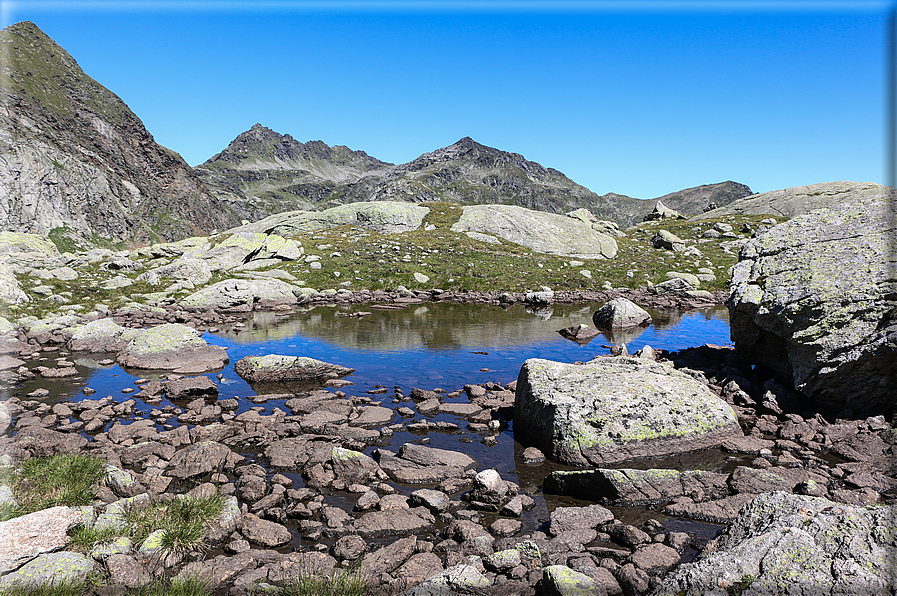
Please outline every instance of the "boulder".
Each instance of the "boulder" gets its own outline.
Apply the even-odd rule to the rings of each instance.
[[[460,220],[450,227],[453,232],[473,232],[492,235],[525,247],[536,252],[558,255],[572,258],[605,259],[613,258],[617,252],[617,245],[612,237],[594,230],[591,225],[576,218],[533,210],[511,205],[475,205],[464,206]]]
[[[238,309],[242,308],[251,309],[256,303],[281,304],[294,304],[298,301],[293,292],[293,286],[283,281],[276,279],[227,279],[200,290],[180,300],[181,306],[189,308],[207,309]]]
[[[77,584],[85,581],[96,566],[96,562],[91,558],[79,553],[64,551],[43,554],[28,562],[18,569],[0,578],[0,590],[16,590],[12,593],[31,593],[46,590],[47,586],[55,584]]]
[[[82,511],[64,506],[58,506],[14,518],[0,523],[0,573],[6,574],[40,555],[60,550],[69,542],[68,530],[82,521]]]
[[[877,193],[869,195],[846,193],[837,207],[814,211],[775,227],[745,245],[734,268],[728,305],[731,317],[731,335],[738,353],[750,363],[764,364],[822,407],[836,410],[851,408],[856,415],[893,414],[897,363],[897,284],[894,274],[892,239],[897,235],[897,204],[892,189],[880,187]]]
[[[577,325],[558,330],[558,333],[565,338],[583,345],[590,341],[600,333],[597,330],[585,324],[579,324]]]
[[[515,396],[514,429],[523,444],[529,442],[557,461],[582,466],[615,463],[634,458],[666,456],[718,446],[729,437],[743,434],[732,409],[705,386],[689,376],[666,365],[637,358],[597,358],[584,365],[567,364],[540,359],[529,359],[523,364],[518,378]]]
[[[685,242],[677,236],[666,230],[658,230],[652,238],[651,243],[653,247],[675,251],[681,251],[685,250]]]
[[[546,596],[606,596],[607,593],[603,585],[595,581],[591,578],[564,565],[552,565],[544,568],[541,582],[542,594]]]
[[[206,283],[212,278],[212,272],[208,262],[202,258],[182,257],[170,264],[153,269],[143,273],[137,277],[137,281],[145,281],[152,285],[160,285],[164,279],[173,279],[187,283],[189,287],[201,285]]]
[[[166,324],[143,330],[136,334],[118,354],[117,359],[121,366],[144,369],[156,369],[177,370],[191,367],[198,372],[223,368],[228,363],[229,359],[224,348],[207,344],[196,329],[180,324]]]
[[[85,351],[91,353],[118,352],[126,347],[128,340],[135,336],[138,332],[124,328],[116,323],[110,318],[103,318],[67,329],[72,334],[69,343],[69,349],[73,351]]]
[[[26,293],[22,290],[17,278],[11,268],[4,263],[0,263],[0,304],[18,304],[31,301]]]
[[[897,550],[894,534],[897,506],[862,507],[840,504],[825,499],[777,492],[760,495],[745,505],[731,524],[718,538],[707,544],[699,560],[684,564],[664,577],[651,596],[661,596],[735,593],[782,594],[784,586],[794,586],[803,594],[888,594],[897,590],[897,575],[894,570]]]
[[[613,331],[617,331],[642,326],[649,326],[652,322],[652,318],[649,313],[628,299],[620,297],[608,302],[595,312],[592,317],[593,324],[599,329]]]
[[[248,231],[274,233],[284,236],[288,236],[345,225],[357,226],[383,234],[392,234],[418,230],[424,219],[430,212],[429,208],[411,203],[392,201],[372,201],[346,204],[321,211],[297,211],[275,214],[259,221],[242,226],[233,231]]]
[[[644,216],[644,221],[653,221],[667,219],[686,219],[683,215],[677,211],[666,206],[662,202],[658,200],[655,205],[653,210]]]
[[[264,356],[246,356],[234,364],[234,372],[250,383],[278,383],[289,382],[313,384],[322,384],[329,380],[344,377],[354,372],[354,369],[324,362],[312,358],[271,354]]]

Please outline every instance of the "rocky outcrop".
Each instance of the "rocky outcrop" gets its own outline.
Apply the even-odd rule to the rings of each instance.
[[[717,446],[730,436],[742,434],[732,409],[693,378],[668,366],[642,359],[620,357],[596,359],[585,365],[572,365],[540,359],[530,359],[525,362],[518,377],[515,400],[514,428],[520,442],[533,444],[554,460],[575,465],[601,465],[635,458],[669,455]]]
[[[4,47],[3,76],[8,83],[0,87],[0,102],[3,106],[0,124],[0,229],[44,235],[54,231],[90,239],[92,234],[114,241],[179,238],[233,226],[239,221],[231,209],[213,197],[179,155],[157,144],[141,122],[117,96],[86,75],[68,54],[29,21],[8,26],[0,35]]]
[[[540,212],[510,205],[481,205],[464,207],[460,220],[451,226],[452,231],[492,235],[542,253],[578,258],[601,259],[613,258],[617,252],[617,246],[614,238],[599,232],[577,219],[560,215]]]
[[[878,186],[875,193],[842,193],[838,207],[814,211],[775,227],[748,243],[739,254],[740,262],[734,267],[729,302],[732,335],[737,351],[748,361],[762,364],[793,383],[794,388],[815,400],[819,406],[837,410],[850,407],[856,414],[893,414],[897,352],[897,283],[895,273],[893,238],[897,237],[897,203],[890,188]]]
[[[256,303],[271,305],[278,304],[295,304],[297,299],[290,284],[276,279],[266,280],[254,280],[228,279],[209,286],[182,299],[180,303],[183,307],[205,309],[220,309],[225,311],[242,310],[251,310]]]
[[[817,209],[835,207],[844,202],[849,202],[862,198],[880,196],[887,188],[875,183],[862,182],[835,181],[796,187],[745,196],[729,203],[718,203],[718,208],[712,209],[691,218],[692,221],[736,215],[772,215],[788,218],[792,218]]]
[[[253,223],[246,224],[234,230],[230,233],[252,232],[287,236],[345,225],[359,226],[380,233],[389,234],[413,231],[420,228],[424,218],[431,212],[427,207],[395,201],[382,201],[371,203],[354,203],[335,207],[318,212],[308,211],[295,211],[275,214]]]
[[[780,594],[788,590],[783,586],[794,587],[804,594],[823,595],[848,594],[886,594],[897,590],[897,573],[893,564],[897,557],[897,544],[894,539],[897,510],[895,506],[867,507],[839,504],[826,499],[775,492],[762,495],[749,502],[720,537],[708,544],[699,560],[684,564],[663,579],[661,585],[651,592],[652,596],[723,594],[737,593]]]

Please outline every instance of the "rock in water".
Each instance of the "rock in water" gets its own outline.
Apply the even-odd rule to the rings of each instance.
[[[736,518],[720,537],[708,544],[700,560],[684,564],[664,578],[661,584],[650,594],[658,596],[746,593],[755,594],[782,594],[788,592],[781,586],[794,586],[799,594],[890,594],[897,590],[897,574],[894,569],[897,552],[894,535],[897,506],[865,507],[844,505],[821,498],[776,492],[762,494],[745,505]]]
[[[150,329],[140,330],[130,340],[122,351],[118,353],[117,358],[121,366],[146,369],[185,370],[190,369],[199,372],[221,368],[230,361],[224,348],[207,344],[196,329],[180,324],[165,324]]]
[[[866,195],[833,208],[813,211],[774,228],[750,242],[741,250],[739,263],[734,268],[730,294],[731,334],[738,352],[750,362],[764,364],[783,377],[792,379],[794,388],[815,399],[818,405],[835,409],[850,408],[857,414],[893,414],[897,356],[897,266],[894,261],[893,244],[897,231],[897,198],[894,189],[880,187],[881,191],[873,196]]]
[[[245,380],[251,383],[292,382],[309,383],[322,383],[332,379],[344,377],[354,372],[354,369],[344,367],[305,357],[278,355],[273,354],[265,356],[247,356],[238,361],[234,366],[234,371]]]
[[[702,384],[669,366],[636,358],[597,358],[586,365],[567,364],[540,359],[528,359],[520,370],[515,399],[514,429],[528,441],[557,461],[578,465],[603,465],[640,457],[665,456],[718,446],[730,436],[743,436],[732,409]]]
[[[607,303],[595,312],[592,317],[593,323],[597,328],[613,331],[617,331],[634,327],[651,325],[652,319],[650,314],[627,298],[617,298]]]

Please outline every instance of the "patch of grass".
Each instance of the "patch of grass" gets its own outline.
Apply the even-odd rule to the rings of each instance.
[[[128,590],[128,596],[212,596],[215,592],[207,581],[195,576],[189,576],[181,578],[176,577],[169,580],[164,578],[160,578],[141,588]]]
[[[447,231],[454,223],[458,222],[462,214],[462,208],[459,204],[444,202],[428,202],[420,204],[430,209],[430,213],[423,219],[423,228],[433,224],[437,230],[442,230]]]
[[[360,569],[347,570],[341,569],[335,569],[331,575],[318,575],[303,573],[296,579],[286,584],[279,593],[282,596],[364,596],[371,587],[369,580],[361,573]]]
[[[218,495],[209,497],[196,497],[184,496],[177,498],[170,503],[155,502],[144,506],[133,506],[125,510],[124,515],[131,536],[136,544],[141,544],[155,530],[165,530],[162,545],[166,553],[183,554],[203,548],[202,539],[215,519],[219,516],[224,506],[224,496]]]
[[[87,527],[83,525],[77,525],[69,531],[70,542],[68,547],[78,552],[87,553],[98,546],[110,543],[120,536],[121,532],[114,528],[110,527],[99,528],[95,527]]]
[[[88,582],[72,582],[68,581],[55,583],[38,585],[24,584],[16,584],[0,589],[0,596],[80,596],[86,592],[88,588]]]
[[[100,483],[105,476],[105,463],[97,458],[79,454],[61,454],[53,456],[26,460],[17,468],[8,473],[7,483],[10,487],[17,505],[2,512],[6,519],[60,505],[73,506],[88,505],[95,499]]]

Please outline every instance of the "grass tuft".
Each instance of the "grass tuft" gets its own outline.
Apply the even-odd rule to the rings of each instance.
[[[166,554],[182,555],[203,548],[203,539],[210,526],[223,510],[225,500],[220,494],[209,497],[198,497],[182,496],[169,503],[155,502],[145,506],[134,506],[125,510],[124,516],[133,540],[137,544],[142,544],[150,534],[158,530],[165,530],[162,545]]]
[[[336,569],[329,575],[317,575],[302,573],[295,579],[285,585],[280,592],[280,596],[363,596],[368,593],[371,587],[369,580],[357,569],[350,570]]]
[[[61,454],[48,457],[34,458],[25,461],[16,469],[11,471],[6,479],[11,489],[16,502],[15,506],[6,505],[0,508],[0,517],[7,519],[59,505],[76,507],[90,504],[96,497],[100,483],[105,476],[105,463],[98,458],[79,454]]]

